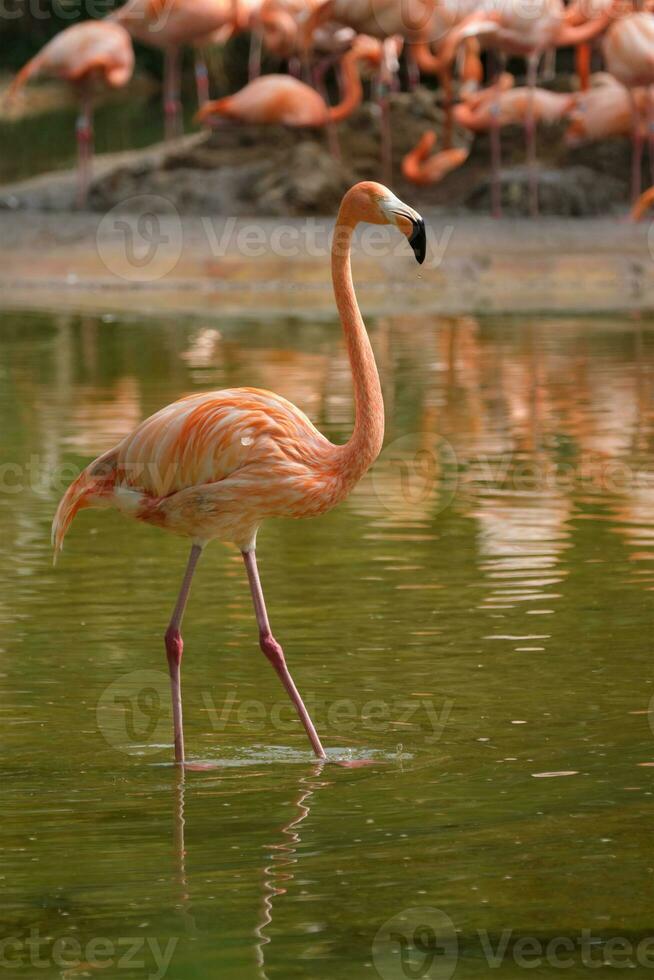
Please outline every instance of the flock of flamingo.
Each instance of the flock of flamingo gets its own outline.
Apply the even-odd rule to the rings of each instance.
[[[80,112],[77,127],[79,175],[78,204],[84,204],[89,186],[93,139],[92,102],[97,88],[126,86],[135,67],[132,39],[161,49],[164,56],[163,110],[167,137],[181,133],[180,54],[185,45],[194,48],[198,106],[197,120],[207,124],[233,122],[302,127],[326,127],[332,152],[339,155],[337,124],[349,116],[363,99],[361,68],[373,68],[381,131],[380,177],[390,183],[392,171],[392,133],[388,102],[388,92],[399,86],[401,60],[409,88],[414,88],[422,75],[436,76],[446,116],[440,135],[428,130],[401,163],[405,180],[422,185],[434,183],[465,162],[470,149],[452,146],[454,122],[471,133],[490,133],[493,214],[501,214],[500,128],[514,123],[524,126],[531,214],[538,214],[538,173],[536,165],[536,129],[539,124],[568,119],[566,141],[570,144],[629,134],[633,139],[632,196],[635,216],[645,209],[652,195],[640,201],[643,148],[647,139],[654,180],[654,14],[647,9],[648,0],[556,0],[534,0],[527,5],[514,0],[131,0],[104,19],[76,23],[53,38],[17,75],[10,89],[10,100],[25,81],[41,73],[70,81],[79,96]],[[211,101],[204,49],[241,31],[250,33],[249,82],[239,92]],[[540,69],[546,72],[560,46],[574,46],[579,84],[576,92],[562,95],[537,84]],[[517,86],[505,69],[507,56],[526,59],[526,86]],[[288,73],[260,74],[263,49],[288,65]],[[329,103],[324,73],[333,66],[341,95],[335,106]],[[591,45],[598,45],[606,70],[590,75]]]

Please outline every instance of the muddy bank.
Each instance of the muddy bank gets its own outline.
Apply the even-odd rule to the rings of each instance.
[[[331,156],[324,131],[295,131],[274,127],[222,126],[210,133],[201,133],[143,151],[98,158],[88,208],[101,213],[117,206],[129,212],[133,196],[146,193],[163,197],[185,215],[333,215],[345,189],[358,179],[380,178],[379,109],[367,103],[339,128],[340,161]],[[625,210],[628,201],[629,141],[619,139],[571,150],[562,141],[563,126],[541,127],[538,137],[542,212],[549,215],[577,216],[611,214]],[[401,175],[401,159],[427,129],[441,130],[443,114],[435,93],[423,88],[416,92],[391,95],[390,106],[394,156],[393,186],[421,207],[441,207],[453,211],[489,212],[489,138],[455,130],[454,145],[472,147],[467,162],[437,185],[425,188],[405,183]],[[74,174],[51,174],[0,189],[0,207],[18,209],[65,210],[74,206]],[[524,164],[524,133],[513,126],[502,131],[502,199],[507,215],[527,214],[527,174]]]

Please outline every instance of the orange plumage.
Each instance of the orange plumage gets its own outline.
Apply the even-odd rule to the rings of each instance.
[[[88,506],[113,507],[128,515],[202,542],[215,538],[234,542],[243,550],[253,541],[257,526],[268,516],[303,517],[321,514],[343,499],[358,474],[352,460],[345,471],[340,467],[344,448],[332,445],[294,405],[272,392],[251,388],[240,388],[186,396],[149,417],[114,448],[90,464],[66,492],[55,517],[52,539],[59,550],[67,529],[78,510]]]

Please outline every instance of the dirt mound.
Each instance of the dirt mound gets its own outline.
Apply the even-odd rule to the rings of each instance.
[[[562,169],[538,169],[538,195],[540,212],[548,215],[569,216],[600,215],[617,208],[626,195],[626,184],[614,177],[598,173],[587,167],[575,166]],[[526,215],[529,208],[529,172],[525,166],[503,170],[500,174],[500,190],[503,213],[508,216]],[[491,207],[491,188],[490,179],[486,178],[471,193],[465,203],[473,210],[489,211]]]
[[[213,130],[200,145],[180,151],[172,148],[163,161],[135,162],[118,168],[93,183],[88,204],[95,210],[104,210],[122,203],[128,209],[130,197],[144,193],[164,196],[185,213],[231,213],[280,215],[333,214],[346,188],[359,179],[380,178],[380,109],[375,105],[365,104],[336,131],[341,158],[336,160],[329,150],[327,134],[321,130],[289,130],[279,127],[222,125]],[[413,94],[402,93],[392,96],[390,105],[396,184],[401,182],[401,157],[412,148],[426,129],[442,127],[442,114],[432,93],[420,90]]]

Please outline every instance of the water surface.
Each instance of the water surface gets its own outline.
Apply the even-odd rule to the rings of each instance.
[[[353,423],[349,373],[337,323],[310,320],[159,320],[6,314],[0,336],[0,419],[2,438],[0,609],[3,816],[0,838],[4,956],[25,975],[46,977],[327,978],[480,977],[490,971],[488,948],[499,950],[498,976],[520,976],[520,939],[546,944],[562,936],[577,946],[566,975],[587,976],[583,956],[609,960],[616,936],[634,945],[653,934],[651,830],[653,745],[650,722],[654,523],[654,325],[638,318],[597,320],[389,318],[370,323],[387,402],[387,448],[374,472],[342,507],[317,521],[271,521],[259,534],[260,564],[273,625],[331,756],[374,761],[366,768],[317,767],[259,646],[244,573],[236,551],[214,543],[203,556],[185,622],[184,692],[187,753],[214,766],[181,779],[172,765],[163,636],[186,560],[186,542],[101,510],[79,514],[56,569],[50,564],[49,525],[60,492],[74,473],[157,408],[188,391],[248,384],[274,388],[300,405],[333,440],[345,440]],[[43,965],[35,968],[27,941],[37,935]],[[546,957],[531,975],[552,976]]]

